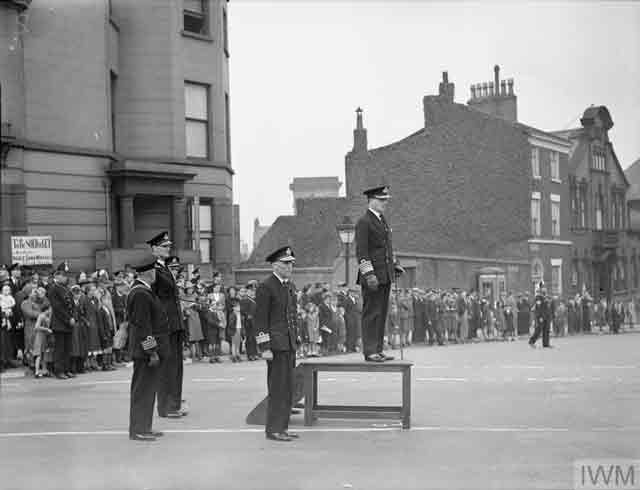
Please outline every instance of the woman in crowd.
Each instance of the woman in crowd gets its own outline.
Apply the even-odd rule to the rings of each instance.
[[[183,314],[186,319],[187,328],[192,360],[194,361],[198,361],[202,359],[202,353],[200,349],[200,342],[204,339],[200,317],[198,311],[197,297],[195,294],[195,288],[191,283],[187,283],[184,292],[181,303],[182,305]]]
[[[72,328],[72,345],[71,356],[72,372],[76,374],[81,374],[87,371],[85,368],[88,355],[88,345],[86,315],[85,310],[87,301],[80,285],[76,284],[71,287],[73,299],[75,324]]]
[[[98,326],[99,326],[100,344],[102,351],[102,371],[109,371],[115,370],[112,353],[113,347],[113,340],[115,332],[115,326],[111,310],[109,307],[110,302],[108,298],[106,289],[99,286],[96,290],[96,297],[99,303]]]
[[[11,361],[14,356],[13,327],[13,310],[15,306],[15,301],[11,293],[11,286],[7,281],[0,286],[0,371],[11,366]]]
[[[94,281],[89,281],[85,284],[85,293],[87,298],[84,309],[81,312],[84,318],[84,322],[86,326],[87,338],[87,368],[94,371],[99,369],[98,361],[98,357],[102,355],[101,339],[100,334],[100,319],[99,315],[100,309],[100,304],[98,298],[97,286]]]

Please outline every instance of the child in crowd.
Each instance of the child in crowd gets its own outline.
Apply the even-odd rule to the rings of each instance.
[[[34,329],[35,335],[33,345],[33,354],[35,359],[34,364],[36,378],[41,378],[50,375],[44,357],[48,342],[48,337],[52,335],[52,331],[50,327],[51,310],[49,305],[45,305],[42,312],[38,316]]]
[[[242,316],[240,312],[240,303],[234,298],[231,302],[231,310],[226,330],[226,338],[230,345],[230,359],[234,362],[241,362],[240,350],[243,326],[242,323]]]
[[[99,320],[100,344],[103,352],[102,357],[102,371],[111,371],[116,369],[113,364],[113,340],[115,332],[115,325],[111,310],[108,305],[109,301],[106,296],[106,291],[102,287],[96,288],[96,297],[99,302]]]
[[[220,358],[221,351],[220,324],[220,319],[217,308],[215,304],[209,304],[208,308],[203,313],[205,321],[209,343],[209,363],[218,363],[222,362]]]
[[[197,308],[197,298],[194,292],[195,290],[191,283],[187,283],[183,297],[182,305],[183,313],[186,319],[187,328],[192,361],[198,361],[202,359],[202,354],[200,350],[200,343],[203,338],[202,326]]]
[[[320,329],[318,313],[318,308],[314,303],[310,302],[306,305],[306,316],[305,320],[309,347],[309,357],[320,357],[320,345],[322,340],[320,334]]]
[[[102,356],[102,351],[100,335],[100,318],[99,314],[100,308],[100,304],[98,298],[97,287],[95,282],[85,282],[85,291],[87,298],[83,312],[87,335],[87,369],[94,371],[99,369],[98,362],[98,356]]]

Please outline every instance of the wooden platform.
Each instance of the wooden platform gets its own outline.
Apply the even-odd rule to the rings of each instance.
[[[363,360],[317,359],[308,359],[300,362],[299,367],[303,369],[305,402],[304,406],[304,422],[306,426],[311,426],[316,418],[333,418],[398,419],[402,421],[402,426],[406,429],[410,428],[411,402],[411,368],[413,363],[409,361],[390,361],[382,363],[368,362]],[[398,372],[402,373],[402,406],[328,405],[318,405],[318,375],[320,371],[331,372],[367,372],[373,373]]]

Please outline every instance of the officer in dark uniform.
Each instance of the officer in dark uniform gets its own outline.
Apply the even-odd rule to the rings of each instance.
[[[543,343],[543,347],[547,348],[551,347],[549,342],[550,328],[550,323],[553,317],[552,303],[551,298],[547,296],[544,284],[540,281],[538,292],[535,297],[534,302],[533,309],[535,324],[535,330],[529,341],[530,347],[535,348],[535,344],[541,333],[542,335]]]
[[[163,307],[168,318],[169,337],[168,346],[168,353],[166,361],[162,363],[160,371],[160,379],[158,387],[158,413],[159,417],[179,418],[188,414],[182,408],[183,360],[184,325],[178,297],[178,290],[175,278],[166,262],[169,257],[172,243],[167,232],[162,232],[148,241],[156,261],[155,267],[156,273],[156,278],[153,289]]]
[[[75,325],[76,321],[74,317],[74,303],[72,294],[67,287],[68,277],[67,278],[68,266],[66,261],[58,266],[54,273],[54,281],[47,293],[48,298],[51,306],[51,316],[50,327],[53,332],[55,341],[54,354],[54,369],[56,378],[61,379],[75,378],[71,370],[72,329]]]
[[[387,186],[371,188],[363,193],[368,197],[368,209],[358,221],[355,228],[356,252],[359,265],[358,282],[362,288],[363,302],[362,323],[363,353],[366,361],[381,362],[394,359],[383,352],[383,340],[388,309],[391,284],[395,280],[395,275],[405,272],[397,262],[393,254],[391,235],[391,229],[384,215],[387,203],[390,196]]]
[[[269,348],[262,353],[268,364],[267,376],[268,386],[266,431],[266,438],[277,441],[290,441],[299,435],[288,432],[294,388],[294,375],[297,341],[297,310],[295,286],[290,281],[295,257],[290,247],[283,247],[269,255],[266,260],[272,264],[273,272],[258,286],[256,294],[255,332],[269,334]]]
[[[163,434],[152,429],[153,410],[160,377],[160,366],[166,357],[169,331],[167,315],[157,296],[153,293],[152,286],[156,280],[155,259],[134,268],[138,275],[128,295],[126,308],[129,325],[129,348],[133,364],[133,372],[131,385],[129,436],[131,440],[152,441]]]

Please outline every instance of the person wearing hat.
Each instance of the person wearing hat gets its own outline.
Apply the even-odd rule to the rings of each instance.
[[[129,348],[133,364],[133,373],[131,381],[130,402],[129,439],[137,441],[154,441],[164,434],[152,430],[153,411],[162,365],[166,357],[169,333],[169,322],[165,309],[151,287],[156,282],[157,268],[155,260],[151,259],[135,267],[138,277],[134,282],[127,298],[126,311],[129,324]]]
[[[47,293],[52,312],[51,317],[50,327],[53,332],[55,342],[54,355],[54,373],[56,378],[61,379],[66,379],[75,377],[71,370],[72,334],[73,329],[76,323],[74,316],[74,302],[72,294],[67,287],[68,279],[67,274],[69,271],[66,260],[55,269],[53,283],[50,287]]]
[[[535,325],[535,329],[533,334],[529,340],[529,345],[534,349],[537,340],[542,333],[543,347],[547,348],[551,347],[549,341],[550,327],[550,323],[553,316],[552,312],[551,299],[547,295],[546,287],[541,280],[538,286],[533,308]]]
[[[359,266],[357,282],[362,286],[363,303],[362,322],[363,352],[366,361],[375,362],[382,362],[394,359],[383,352],[383,341],[388,310],[391,285],[396,275],[405,271],[394,258],[391,235],[391,229],[385,217],[386,206],[390,196],[388,187],[382,186],[368,189],[364,193],[368,200],[368,209],[358,221],[355,230],[356,253]]]
[[[261,334],[267,334],[270,341],[270,350],[265,350],[263,356],[268,362],[267,379],[268,386],[267,409],[267,417],[265,427],[266,438],[271,440],[285,442],[298,437],[298,435],[288,432],[288,427],[292,406],[297,339],[297,310],[295,286],[291,283],[291,279],[295,255],[290,247],[282,247],[268,256],[265,260],[272,264],[273,272],[259,284],[256,293],[255,331],[260,339]]]
[[[152,253],[156,260],[155,266],[156,276],[153,286],[153,291],[157,296],[167,315],[169,328],[168,355],[166,361],[162,363],[158,390],[158,403],[157,408],[159,417],[178,418],[186,415],[186,411],[182,409],[183,359],[184,327],[179,299],[178,288],[175,277],[169,266],[170,252],[172,243],[167,232],[161,232],[146,242],[151,248]],[[171,258],[171,265],[176,263],[176,258]]]

